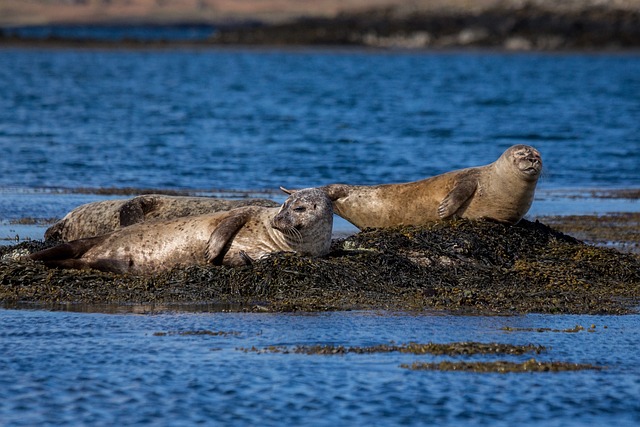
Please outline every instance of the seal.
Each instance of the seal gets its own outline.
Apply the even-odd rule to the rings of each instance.
[[[332,202],[335,213],[347,220],[359,228],[379,228],[412,225],[421,225],[438,220],[456,217],[473,219],[486,218],[514,225],[527,213],[533,201],[536,185],[542,169],[542,161],[540,153],[535,148],[525,145],[514,145],[506,150],[496,161],[487,165],[452,171],[414,182],[368,186],[358,185],[332,184],[319,188],[327,193]],[[291,194],[293,191],[280,187],[286,193]]]
[[[176,267],[210,264],[236,266],[246,264],[275,252],[290,251],[313,257],[326,255],[330,250],[333,216],[332,203],[323,191],[311,188],[300,190],[288,197],[281,207],[269,208],[257,206],[246,206],[228,211],[173,219],[148,221],[132,225],[100,236],[68,242],[29,255],[30,260],[43,261],[48,267],[83,269],[91,268],[110,272],[149,275]]]
[[[170,219],[194,215],[230,210],[238,207],[249,206],[278,207],[279,203],[266,199],[253,199],[231,200],[208,197],[194,197],[172,196],[156,194],[149,194],[126,199],[99,201],[81,205],[67,214],[60,220],[46,230],[44,236],[45,241],[64,242],[105,234],[123,227],[153,219]]]

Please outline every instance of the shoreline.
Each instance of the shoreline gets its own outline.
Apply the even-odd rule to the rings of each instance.
[[[311,14],[300,11],[281,19],[271,20],[248,9],[236,18],[197,19],[198,14],[191,16],[180,14],[158,21],[149,16],[111,18],[102,20],[88,17],[71,20],[62,18],[45,20],[36,25],[18,21],[5,21],[0,29],[0,46],[55,45],[94,47],[168,47],[256,46],[287,47],[300,46],[353,47],[383,49],[387,50],[494,49],[517,52],[528,51],[617,51],[636,50],[640,48],[640,2],[625,4],[585,1],[560,4],[543,0],[523,1],[492,1],[470,5],[466,3],[444,2],[437,4],[427,2],[408,5],[398,1],[351,8],[344,7],[330,13],[317,11]],[[134,29],[172,29],[211,27],[211,31],[196,35],[185,33],[182,39],[176,34],[159,39],[160,35],[136,35]],[[61,32],[54,29],[94,29],[93,36]],[[124,30],[110,37],[94,32],[100,30]],[[46,30],[42,32],[19,32],[28,28]]]
[[[353,52],[399,54],[407,53],[426,54],[485,54],[489,53],[504,54],[595,55],[626,55],[635,56],[640,54],[640,44],[628,47],[606,46],[571,47],[550,49],[515,49],[502,46],[422,46],[418,47],[396,46],[382,46],[351,44],[311,43],[307,44],[287,43],[216,43],[196,41],[123,41],[69,40],[48,39],[44,40],[7,39],[0,38],[0,50],[18,49],[101,50],[125,51],[146,50],[168,50],[227,51],[241,50],[254,51],[294,52],[317,51],[353,53]]]

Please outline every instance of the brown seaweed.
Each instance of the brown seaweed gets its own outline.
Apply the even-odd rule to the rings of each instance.
[[[366,230],[344,239],[334,241],[331,253],[326,258],[309,258],[289,253],[278,253],[245,267],[195,266],[173,270],[152,276],[118,275],[96,271],[54,270],[35,262],[11,258],[18,250],[27,253],[46,247],[44,243],[32,241],[0,248],[0,303],[37,303],[132,304],[209,303],[238,304],[246,310],[271,311],[313,311],[367,309],[400,310],[446,310],[451,312],[497,314],[526,313],[623,314],[634,312],[640,298],[640,258],[635,255],[586,244],[540,223],[523,220],[515,227],[488,221],[453,220],[420,227]]]
[[[488,362],[484,361],[472,362],[460,362],[444,361],[436,363],[416,362],[409,364],[401,364],[400,367],[412,370],[460,371],[465,372],[496,373],[556,372],[567,371],[590,370],[601,370],[605,368],[594,365],[552,361],[550,362],[543,362],[532,358],[524,362],[496,361]]]
[[[546,350],[544,346],[530,344],[524,345],[517,345],[497,343],[459,342],[445,344],[437,343],[428,343],[424,344],[412,342],[400,345],[392,344],[386,344],[364,347],[355,346],[313,345],[301,345],[292,347],[282,346],[270,346],[260,349],[254,347],[250,348],[239,348],[243,352],[264,353],[300,354],[311,355],[343,355],[351,353],[358,354],[391,353],[395,352],[419,355],[429,354],[434,355],[451,355],[500,354],[519,355],[531,352],[538,354]]]

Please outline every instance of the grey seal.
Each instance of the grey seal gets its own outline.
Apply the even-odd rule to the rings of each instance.
[[[123,227],[149,220],[158,219],[169,219],[228,210],[245,206],[277,207],[279,204],[268,199],[254,198],[238,200],[231,200],[208,197],[195,197],[171,196],[156,194],[147,194],[128,199],[123,199],[99,201],[85,204],[74,209],[46,230],[44,235],[45,241],[59,241],[63,242],[101,235]]]
[[[281,207],[271,208],[252,206],[238,208],[223,212],[165,220],[146,221],[100,236],[68,242],[31,254],[30,259],[43,262],[50,267],[99,270],[119,273],[152,274],[175,267],[183,267],[193,265],[216,264],[235,266],[246,264],[275,252],[290,251],[313,257],[326,255],[330,250],[333,215],[331,202],[325,193],[317,189],[310,188],[301,190],[288,197]]]

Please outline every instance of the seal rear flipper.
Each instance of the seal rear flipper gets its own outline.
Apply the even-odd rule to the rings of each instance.
[[[44,260],[43,262],[46,267],[50,268],[83,270],[92,269],[106,272],[117,273],[124,273],[128,271],[127,264],[121,261],[105,259],[101,259],[93,261],[88,261],[81,259],[64,259],[60,260]]]
[[[71,242],[63,243],[53,247],[39,251],[29,255],[29,258],[36,261],[48,261],[74,259],[80,258],[87,251],[104,240],[106,236],[103,235],[91,238],[75,240]]]
[[[473,174],[470,174],[459,178],[453,188],[442,201],[438,207],[437,211],[440,218],[443,219],[453,216],[473,195],[477,188],[477,180]]]
[[[138,196],[126,202],[120,209],[119,214],[120,226],[125,227],[134,224],[144,222],[146,213],[147,215],[155,206],[155,201],[152,196],[142,195],[143,196]]]
[[[232,242],[234,237],[241,228],[245,225],[249,218],[249,214],[250,210],[243,210],[240,212],[234,212],[220,222],[210,236],[205,253],[205,258],[207,262],[216,265],[222,265],[222,261]]]

